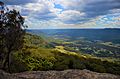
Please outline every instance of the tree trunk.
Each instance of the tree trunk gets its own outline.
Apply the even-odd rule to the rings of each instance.
[[[7,60],[8,64],[8,72],[10,72],[10,52],[9,52]]]
[[[6,70],[7,61],[8,55],[7,55],[3,61],[3,64],[2,69],[5,70]]]
[[[4,61],[3,62],[3,68],[2,66],[3,70],[8,70],[6,71],[10,72],[10,51],[8,51],[7,56],[6,56]]]

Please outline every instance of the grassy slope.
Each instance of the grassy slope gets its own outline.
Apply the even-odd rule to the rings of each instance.
[[[106,61],[96,58],[92,57],[88,55],[83,55],[73,52],[68,51],[63,48],[65,47],[60,46],[56,46],[56,48],[52,48],[46,41],[39,36],[32,35],[30,34],[26,34],[25,39],[25,43],[23,49],[18,51],[19,52],[14,53],[12,58],[11,69],[12,72],[17,72],[33,70],[56,70],[73,69],[86,69],[99,72],[106,72],[116,74],[120,74],[120,64],[118,63]]]

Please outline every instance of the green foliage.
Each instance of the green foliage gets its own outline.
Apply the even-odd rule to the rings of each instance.
[[[103,72],[106,72],[106,70],[104,66],[98,64],[92,63],[89,64],[89,69],[93,71],[105,73]]]
[[[89,70],[103,73],[103,72],[107,73],[106,72],[115,74],[119,74],[120,72],[120,64],[115,62],[106,61],[96,58],[91,57],[93,56],[86,55],[82,55],[74,52],[70,52],[64,49],[65,48],[61,46],[57,46],[57,50],[55,47],[55,49],[49,48],[45,48],[45,46],[47,43],[46,44],[42,43],[43,42],[45,42],[41,37],[33,38],[33,35],[29,34],[26,35],[30,38],[26,38],[24,39],[28,41],[26,42],[25,43],[23,49],[18,51],[12,55],[12,58],[11,71],[16,72],[28,71],[37,70],[57,70],[74,69],[87,69]],[[33,39],[38,40],[42,40],[41,43],[39,42],[41,44],[33,43],[31,42],[35,40]],[[43,45],[44,46],[40,47],[40,44]]]
[[[26,67],[25,68],[25,69],[23,67],[17,68],[19,69],[14,70],[14,72],[20,72],[26,70],[29,70],[27,71],[32,70],[50,70],[52,68],[53,64],[52,65],[53,58],[51,57],[49,57],[50,55],[48,57],[42,56],[41,57],[40,51],[38,54],[38,51],[36,51],[32,52],[34,51],[30,51],[34,49],[29,49],[29,51],[27,50],[28,51],[23,50],[25,51],[18,51],[18,52],[13,54],[13,63],[12,61],[13,65],[12,63],[11,67],[15,65],[16,65],[16,63],[19,65],[24,64],[22,66]],[[47,50],[40,49],[43,51],[41,52],[47,52],[46,56],[47,56],[48,53]],[[17,63],[18,62],[20,63]],[[21,69],[22,68],[24,69]]]
[[[10,70],[9,66],[11,62],[10,59],[11,61],[11,54],[13,51],[17,51],[17,50],[22,48],[23,46],[25,31],[23,28],[27,27],[24,25],[24,19],[20,14],[18,11],[14,10],[9,10],[11,11],[8,11],[2,14],[0,14],[0,62],[2,62],[2,63],[0,67],[1,68],[5,70],[10,72],[9,68]]]

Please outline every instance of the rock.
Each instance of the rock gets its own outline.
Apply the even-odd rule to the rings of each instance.
[[[120,79],[120,76],[119,75],[115,75],[106,73],[100,73],[94,72],[87,70],[71,70],[57,71],[30,71],[19,73],[10,74],[6,73],[5,72],[0,70],[0,79]]]
[[[22,79],[24,78],[20,78],[14,75],[12,75],[1,70],[0,71],[0,79]]]

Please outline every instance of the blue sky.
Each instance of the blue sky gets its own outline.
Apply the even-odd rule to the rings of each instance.
[[[26,21],[24,22],[30,27],[28,28],[37,29],[61,29],[78,28],[120,28],[120,0],[0,0],[1,1],[2,1],[11,9],[16,9],[21,12],[21,14],[25,17]]]

